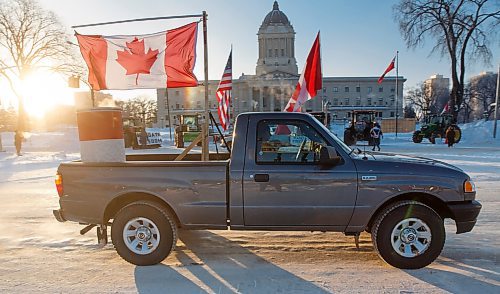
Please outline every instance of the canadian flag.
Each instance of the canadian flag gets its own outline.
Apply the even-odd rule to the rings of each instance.
[[[116,89],[161,88],[167,88],[198,86],[198,81],[193,72],[196,58],[197,21],[175,29],[153,34],[132,36],[128,35],[110,36],[76,34],[80,47],[81,53],[89,69],[89,82],[93,90]]]
[[[443,115],[445,113],[449,112],[449,102],[447,102],[444,106],[442,112],[439,114]]]
[[[384,72],[379,78],[378,80],[378,84],[382,83],[383,80],[386,74],[395,68],[395,61],[396,57],[394,57]]]
[[[285,108],[283,111],[288,112],[301,112],[301,107],[306,101],[310,100],[316,96],[318,90],[322,89],[322,76],[321,67],[320,44],[320,35],[319,31],[307,58],[305,66],[297,84],[295,90]]]

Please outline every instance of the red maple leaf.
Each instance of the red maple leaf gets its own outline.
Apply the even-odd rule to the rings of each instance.
[[[126,75],[137,74],[136,79],[136,86],[139,74],[150,74],[150,69],[156,60],[159,52],[158,50],[151,50],[151,47],[145,55],[144,40],[139,41],[136,37],[132,42],[126,42],[126,47],[130,50],[117,51],[118,58],[116,60],[122,67],[126,69]]]

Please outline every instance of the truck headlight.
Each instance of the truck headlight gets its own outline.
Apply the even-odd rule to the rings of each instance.
[[[464,192],[467,193],[471,193],[476,192],[476,188],[474,183],[473,181],[469,179],[464,182]]]

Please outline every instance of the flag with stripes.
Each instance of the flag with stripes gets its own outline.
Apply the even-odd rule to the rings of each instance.
[[[230,117],[229,110],[231,97],[232,83],[232,50],[231,50],[225,69],[217,89],[216,93],[218,104],[218,113],[221,125],[224,131],[227,130],[230,124]]]

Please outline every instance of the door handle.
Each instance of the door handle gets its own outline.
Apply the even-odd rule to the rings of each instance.
[[[267,174],[255,174],[254,177],[253,176],[255,182],[269,182],[269,175]]]

